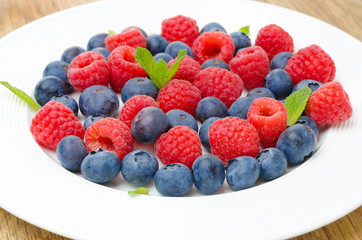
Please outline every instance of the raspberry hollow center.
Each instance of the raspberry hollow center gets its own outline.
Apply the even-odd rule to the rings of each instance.
[[[206,48],[204,52],[206,56],[212,57],[216,56],[220,53],[220,49],[221,49],[219,44],[215,42],[211,42],[213,43],[209,43],[208,47]]]
[[[98,139],[97,139],[100,145],[100,148],[105,149],[103,150],[114,151],[115,149],[115,147],[112,140],[106,137],[99,136]]]

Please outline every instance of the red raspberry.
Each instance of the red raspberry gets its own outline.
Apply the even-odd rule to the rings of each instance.
[[[121,46],[114,49],[111,53],[108,58],[108,63],[110,71],[110,84],[112,88],[115,92],[120,92],[127,81],[132,78],[137,77],[147,77],[148,74],[146,72],[135,59],[134,54],[135,56],[136,49],[128,46]]]
[[[296,84],[305,79],[310,79],[318,81],[322,83],[330,82],[334,79],[336,70],[334,62],[330,56],[318,45],[312,45],[305,48],[301,49],[295,54],[290,58],[285,69],[290,75],[292,79],[294,84]]]
[[[197,76],[193,84],[202,92],[202,98],[212,96],[218,98],[229,108],[234,101],[239,98],[242,92],[243,88],[243,82],[240,77],[236,74],[229,71],[225,69],[214,67],[208,67],[200,72]]]
[[[155,144],[155,149],[157,156],[164,165],[175,163],[181,163],[186,165],[191,169],[192,165],[196,158],[202,155],[201,142],[196,131],[193,130],[186,126],[176,126],[171,129],[166,133],[162,134],[157,140]]]
[[[196,60],[201,64],[207,60],[212,59],[218,59],[223,61],[227,63],[231,60],[234,54],[235,48],[232,38],[227,34],[223,32],[217,31],[211,31],[209,32],[205,32],[200,35],[194,42],[192,48]]]
[[[270,24],[260,29],[258,33],[257,37],[255,41],[255,46],[259,46],[263,48],[267,54],[270,62],[273,59],[276,54],[283,52],[293,52],[294,48],[293,40],[289,33],[279,26],[275,24]]]
[[[125,102],[121,110],[119,118],[122,122],[123,121],[130,129],[133,119],[140,110],[146,107],[150,107],[151,106],[155,107],[159,107],[159,105],[152,97],[145,95],[136,95],[131,98]]]
[[[251,90],[257,87],[263,87],[266,75],[269,73],[269,61],[266,53],[261,47],[257,46],[252,46],[245,49],[241,51],[229,62],[229,66],[231,71],[237,73],[244,83],[244,87],[248,90]]]
[[[216,121],[210,126],[209,131],[209,137],[211,148],[212,154],[220,158],[223,162],[226,167],[228,161],[241,156],[250,156],[255,157],[259,154],[260,148],[259,137],[257,131],[252,124],[245,120],[235,117],[225,117],[227,118],[220,119]]]
[[[122,163],[124,156],[133,150],[133,146],[134,140],[131,131],[124,122],[114,118],[107,117],[99,120],[91,124],[91,126],[87,128],[85,135],[85,143],[89,150],[90,151],[97,151],[101,148],[115,153]]]
[[[84,129],[82,124],[79,120],[74,114],[71,109],[67,107],[63,104],[53,100],[54,101],[50,101],[39,110],[32,120],[30,130],[37,143],[42,146],[46,148],[52,149],[56,149],[57,145],[61,139],[69,135],[74,135],[80,137],[82,140],[84,136]]]
[[[352,107],[348,95],[345,91],[342,86],[339,82],[331,82],[323,85],[316,90],[310,97],[306,106],[305,113],[309,116],[316,122],[318,126],[323,126],[323,125],[339,123],[345,121],[351,117],[352,113]]]
[[[173,79],[162,88],[159,92],[157,100],[158,100],[160,108],[166,113],[173,109],[179,109],[185,111],[194,116],[195,116],[197,104],[201,99],[201,94],[199,89],[193,86],[190,82],[183,80]]]
[[[195,39],[198,37],[199,33],[199,29],[195,20],[189,17],[187,17],[182,15],[178,15],[176,16],[171,18],[165,19],[162,23],[161,34],[164,38],[170,42],[176,41],[180,41],[183,42],[191,47]]]
[[[135,48],[138,46],[145,48],[147,43],[146,38],[138,28],[130,28],[123,32],[124,33],[114,34],[108,35],[105,40],[106,47],[109,51],[113,51],[116,47],[123,46],[125,45],[128,46]]]
[[[261,146],[265,148],[275,146],[280,134],[286,129],[287,123],[287,112],[285,107],[282,102],[276,100],[271,98],[260,98],[253,101],[249,109],[247,120],[257,129],[260,139]]]
[[[186,80],[192,83],[193,83],[194,80],[196,75],[201,71],[201,67],[199,63],[189,56],[185,56],[182,60],[180,64],[180,66],[177,72],[173,78],[175,79],[179,79]],[[177,58],[173,59],[168,62],[168,69],[172,65],[177,61]]]
[[[101,53],[97,52],[90,51],[84,52],[75,57],[69,65],[68,72],[68,77],[71,84],[76,90],[83,91],[87,88],[93,85],[101,85],[108,86],[109,78],[109,72],[107,62]]]

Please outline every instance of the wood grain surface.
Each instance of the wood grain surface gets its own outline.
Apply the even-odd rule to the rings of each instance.
[[[307,14],[333,25],[347,33],[362,41],[362,0],[263,0],[260,1],[291,9]],[[32,21],[55,12],[82,4],[96,1],[94,0],[0,0],[0,37],[4,36],[8,33]],[[362,207],[359,208],[342,218],[328,225],[306,234],[293,238],[293,240],[309,240],[320,239],[324,240],[329,239],[362,240]],[[20,219],[8,212],[0,208],[0,240],[29,239],[48,239],[65,240],[66,238],[39,228]]]

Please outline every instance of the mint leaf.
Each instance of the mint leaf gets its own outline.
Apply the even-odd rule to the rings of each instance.
[[[108,33],[111,34],[115,34],[115,31],[111,30],[109,30]]]
[[[132,196],[139,194],[146,195],[148,195],[149,191],[148,189],[144,187],[141,187],[133,191],[128,191],[128,194]]]
[[[31,107],[36,110],[38,111],[41,108],[38,105],[31,97],[21,90],[15,87],[11,86],[8,82],[2,81],[0,81],[0,85],[1,84],[7,88],[24,101]]]
[[[239,31],[244,33],[244,34],[248,36],[249,34],[249,25],[242,27],[239,29]]]
[[[167,82],[171,80],[177,72],[181,63],[182,59],[186,56],[186,50],[183,50],[179,51],[176,62],[172,65],[170,67],[169,71],[167,72],[167,76],[166,80]]]
[[[304,87],[297,91],[291,94],[285,99],[284,106],[286,107],[287,113],[287,126],[291,126],[296,122],[303,112],[310,96],[312,91],[308,86],[304,86]]]

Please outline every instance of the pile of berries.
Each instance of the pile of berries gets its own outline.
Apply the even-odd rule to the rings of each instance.
[[[302,163],[312,155],[316,146],[319,126],[335,124],[345,121],[352,116],[352,108],[348,96],[339,82],[334,80],[336,69],[332,59],[319,45],[311,45],[294,52],[293,38],[281,27],[272,23],[260,29],[253,45],[247,34],[237,31],[228,34],[224,27],[214,22],[207,24],[200,31],[195,19],[179,15],[164,20],[161,25],[161,34],[147,35],[143,29],[131,26],[116,34],[99,33],[90,38],[86,49],[76,46],[66,49],[59,60],[49,63],[45,68],[42,78],[35,87],[34,95],[36,100],[42,107],[32,120],[30,130],[35,140],[43,147],[56,150],[57,156],[62,166],[71,171],[80,171],[87,180],[98,183],[103,183],[111,180],[120,173],[126,181],[135,186],[143,186],[154,181],[157,191],[166,196],[180,196],[186,194],[193,185],[204,194],[214,193],[224,184],[225,178],[231,189],[238,190],[252,187],[258,178],[272,180],[283,175],[288,165]],[[141,67],[135,56],[138,48],[147,48],[156,62],[163,61],[170,70],[176,65],[180,50],[186,50],[187,56],[181,60],[178,70],[167,84],[159,89],[152,80],[155,73]],[[290,110],[285,100],[307,87],[312,93],[306,98],[305,106],[298,106],[304,114],[289,125]],[[144,149],[146,145],[154,145],[154,154]],[[72,97],[75,91],[81,92],[78,101]],[[248,94],[241,96],[245,88]]]

